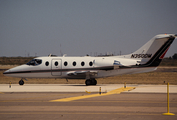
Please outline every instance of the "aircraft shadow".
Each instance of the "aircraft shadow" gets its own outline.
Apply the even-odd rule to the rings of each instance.
[[[61,86],[85,86],[86,88],[86,85],[82,84],[66,84]],[[88,85],[91,86],[96,86],[94,87],[99,86],[107,86],[105,85],[101,84],[103,85]]]

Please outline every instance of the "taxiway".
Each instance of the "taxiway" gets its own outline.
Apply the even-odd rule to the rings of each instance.
[[[22,119],[29,120],[33,119],[34,120],[60,119],[85,120],[93,119],[95,120],[100,119],[104,120],[111,119],[117,120],[124,119],[132,119],[141,120],[152,119],[156,120],[177,119],[177,86],[173,85],[170,86],[170,112],[176,114],[173,116],[164,116],[161,114],[167,112],[167,102],[166,85],[156,85],[156,87],[153,85],[126,85],[129,87],[135,87],[137,88],[130,91],[106,95],[100,95],[83,99],[72,100],[67,102],[61,101],[57,101],[53,102],[52,100],[56,100],[68,98],[98,94],[99,87],[101,86],[103,94],[107,91],[108,92],[125,86],[123,84],[103,85],[93,86],[75,85],[35,85],[29,84],[31,85],[18,86],[12,85],[11,88],[6,84],[0,86],[0,119],[12,120],[17,120]],[[92,92],[89,95],[85,90],[85,89]],[[4,91],[8,89],[10,91]],[[151,92],[155,90],[155,93]],[[17,88],[15,92],[16,86]]]

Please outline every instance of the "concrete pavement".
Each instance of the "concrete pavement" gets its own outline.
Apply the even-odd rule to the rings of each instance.
[[[124,87],[124,84],[99,84],[95,86],[87,86],[84,84],[25,84],[22,86],[21,86],[17,84],[12,84],[10,89],[9,84],[0,84],[0,92],[83,92],[87,91],[90,92],[99,92],[100,86],[102,92],[108,92],[118,88]],[[167,89],[167,85],[148,85],[130,84],[126,84],[127,87],[136,87],[136,89],[127,92],[147,93],[166,93]],[[177,93],[177,85],[170,85],[170,93]]]

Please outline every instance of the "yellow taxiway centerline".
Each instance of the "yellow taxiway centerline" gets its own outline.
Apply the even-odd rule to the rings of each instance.
[[[67,102],[76,100],[88,98],[100,96],[104,96],[114,94],[119,94],[124,91],[129,91],[135,89],[135,87],[125,87],[127,88],[121,87],[123,88],[119,88],[111,91],[107,93],[97,94],[88,95],[73,97],[60,99],[52,100],[48,102]]]

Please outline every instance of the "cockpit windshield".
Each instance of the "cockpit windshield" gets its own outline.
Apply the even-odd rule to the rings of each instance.
[[[41,59],[34,59],[32,60],[26,64],[28,65],[32,65],[33,66],[39,65],[43,62],[42,61]]]

